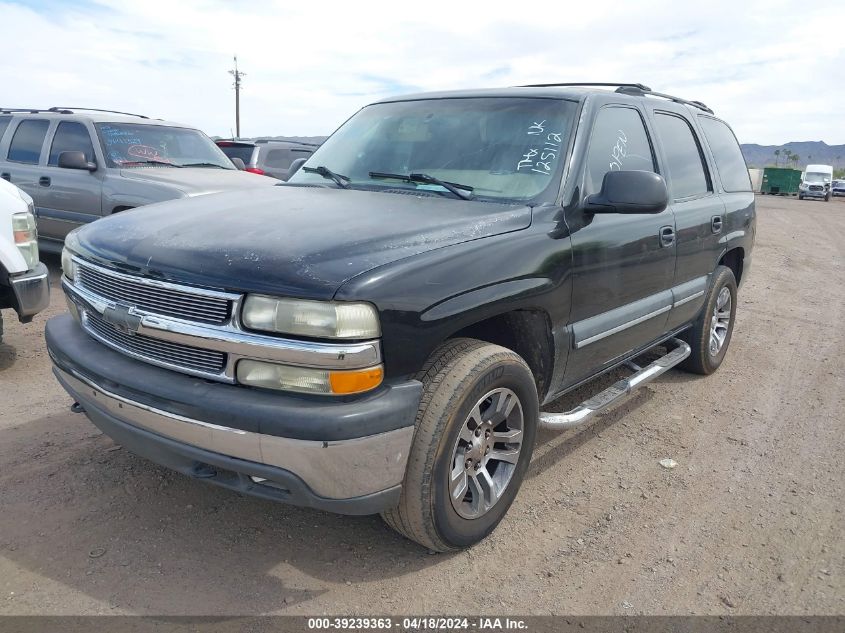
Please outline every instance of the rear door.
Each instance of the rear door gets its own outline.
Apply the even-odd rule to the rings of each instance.
[[[45,202],[45,187],[39,183],[40,171],[39,164],[42,158],[42,153],[50,123],[49,119],[33,118],[23,118],[12,121],[6,134],[7,138],[11,135],[0,175],[22,189],[33,198],[36,208],[36,216]]]
[[[701,141],[685,108],[668,108],[651,105],[650,112],[658,139],[658,155],[666,179],[676,226],[676,267],[672,286],[673,306],[666,327],[670,330],[682,325],[695,317],[703,306],[710,276],[718,260],[720,248],[719,242],[724,226],[725,205],[714,189],[712,176],[707,166]]]
[[[42,199],[43,203],[39,211],[39,235],[44,238],[56,241],[63,241],[68,232],[81,225],[98,219],[102,212],[102,172],[60,168],[58,164],[59,155],[65,151],[82,151],[89,162],[99,163],[100,168],[103,164],[96,157],[90,131],[87,125],[78,121],[60,121],[48,141],[46,163],[40,170],[39,181],[43,183]]]
[[[666,318],[672,302],[671,290],[675,269],[674,220],[671,208],[657,214],[590,214],[580,210],[566,220],[570,225],[573,254],[573,289],[571,319],[573,345],[566,371],[566,384],[577,383],[657,338],[665,331]],[[582,179],[582,198],[599,191],[605,174],[612,170],[636,170],[657,171],[652,139],[640,108],[627,104],[609,104],[599,109],[594,121]]]

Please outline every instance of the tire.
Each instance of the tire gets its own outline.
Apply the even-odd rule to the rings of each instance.
[[[0,343],[2,343],[4,330],[3,319],[2,311],[0,311]]]
[[[798,194],[798,198],[799,200],[803,200],[804,198],[805,197],[801,194]]]
[[[718,266],[714,274],[714,278],[703,309],[692,328],[684,332],[680,337],[691,346],[691,354],[679,367],[692,373],[708,375],[716,371],[723,361],[730,343],[735,320],[737,301],[737,286],[735,277],[731,269],[724,266]],[[724,291],[726,291],[731,304],[725,309],[718,310],[719,314],[726,315],[720,318],[716,333],[722,336],[715,338],[722,341],[714,353],[711,347],[711,332],[717,312],[717,305],[724,309],[725,299]]]
[[[433,551],[444,552],[470,547],[490,534],[502,519],[516,496],[529,464],[536,434],[539,405],[534,377],[523,359],[508,349],[473,339],[462,338],[448,341],[435,350],[418,376],[424,387],[415,425],[415,430],[398,507],[381,513],[385,522],[399,533]],[[480,494],[482,482],[488,482],[485,491],[498,490],[498,495]],[[496,441],[496,437],[522,441]]]
[[[830,193],[827,193],[825,196],[824,200],[827,202],[831,201],[830,200]]]

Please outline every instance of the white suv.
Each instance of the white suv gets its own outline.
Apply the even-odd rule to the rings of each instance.
[[[47,307],[49,303],[49,284],[48,271],[45,265],[39,261],[39,254],[33,201],[31,197],[20,189],[0,178],[0,308],[14,308],[22,322],[29,322],[34,315]],[[0,341],[3,333],[2,312],[0,312]]]

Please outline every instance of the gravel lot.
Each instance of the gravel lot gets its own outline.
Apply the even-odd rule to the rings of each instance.
[[[70,401],[53,378],[43,340],[44,319],[65,309],[57,287],[50,311],[23,327],[7,312],[7,336],[0,353],[0,614],[261,614],[444,613],[487,612],[525,614],[845,614],[845,465],[845,360],[845,269],[845,199],[828,203],[758,197],[759,232],[750,277],[741,290],[737,325],[727,360],[718,373],[705,379],[671,371],[584,430],[540,436],[530,472],[510,513],[491,538],[471,550],[453,555],[432,555],[390,531],[377,517],[341,517],[245,497],[172,473],[123,451],[80,415],[69,412]],[[657,463],[668,456],[679,466],[667,471]],[[58,260],[47,259],[57,277]]]

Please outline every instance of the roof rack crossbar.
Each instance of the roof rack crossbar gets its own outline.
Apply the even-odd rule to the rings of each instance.
[[[644,91],[650,92],[652,90],[643,84],[639,83],[609,82],[573,82],[569,83],[554,83],[532,84],[520,86],[518,87],[632,87]]]
[[[146,119],[150,118],[145,115],[133,113],[103,109],[80,107],[67,107],[59,106],[50,108],[46,111],[53,112],[72,113],[72,111],[79,110],[114,114],[118,114]]]
[[[688,105],[694,107],[710,114],[714,114],[713,110],[700,101],[694,100],[689,100],[664,93],[653,91],[649,89],[645,90],[632,86],[622,86],[615,92],[637,96],[651,96],[666,99],[676,103]]]

